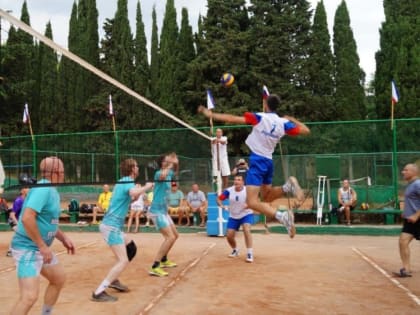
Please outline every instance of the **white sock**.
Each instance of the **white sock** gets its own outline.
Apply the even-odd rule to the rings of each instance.
[[[247,253],[253,255],[253,248],[247,248]]]
[[[52,312],[53,306],[49,306],[44,304],[42,308],[42,311],[41,315],[48,315],[52,314]]]
[[[109,281],[105,279],[99,286],[96,290],[95,293],[95,295],[97,295],[101,293],[107,289],[110,283]]]
[[[283,212],[277,211],[275,215],[275,218],[281,223],[283,223],[283,216],[284,216]]]
[[[291,192],[292,188],[289,182],[286,182],[282,187],[283,192],[287,193]]]

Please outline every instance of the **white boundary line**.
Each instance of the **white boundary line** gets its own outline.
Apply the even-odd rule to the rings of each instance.
[[[212,248],[217,244],[215,243],[211,243],[208,248],[204,250],[202,254],[196,258],[181,271],[168,285],[162,289],[161,293],[154,297],[144,309],[137,314],[139,315],[143,315],[148,313],[159,301],[172,287],[174,287],[177,282],[182,279],[185,274],[192,268],[199,263],[202,258],[207,255]]]
[[[358,249],[352,246],[352,250],[356,253],[363,259],[366,261],[383,275],[389,280],[397,287],[402,290],[419,306],[420,306],[420,298],[414,294],[407,288],[396,279],[391,276],[382,268],[376,263],[365,255]]]
[[[84,248],[89,247],[97,243],[99,241],[97,240],[82,245],[78,247],[76,247],[76,251],[77,250]],[[10,267],[0,270],[0,275],[11,271],[15,270],[15,268],[17,267],[14,266]],[[68,250],[62,250],[64,251],[57,252],[56,255],[57,256],[61,255],[68,252],[66,251]]]

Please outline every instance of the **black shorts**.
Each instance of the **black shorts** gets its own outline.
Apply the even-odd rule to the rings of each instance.
[[[408,222],[405,218],[404,221],[402,231],[404,233],[410,234],[414,236],[417,240],[420,240],[420,220],[418,220],[414,223]]]

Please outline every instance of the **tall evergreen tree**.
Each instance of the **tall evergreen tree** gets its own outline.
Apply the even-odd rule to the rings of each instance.
[[[134,48],[135,46],[135,64],[134,87],[137,92],[142,95],[148,96],[149,92],[149,84],[150,72],[148,60],[147,47],[147,43],[144,24],[142,18],[142,14],[141,10],[140,1],[137,2],[136,17],[136,34]]]
[[[151,99],[157,102],[159,95],[159,83],[160,61],[159,44],[157,23],[156,10],[153,6],[152,15],[152,23],[151,46],[151,53],[150,76],[150,81]]]
[[[178,68],[178,62],[177,57],[179,53],[178,38],[178,27],[176,17],[176,10],[174,4],[174,0],[167,0],[160,39],[160,57],[159,88],[159,106],[166,109],[171,112],[174,112],[178,106],[179,100],[174,97],[179,89],[176,72]]]
[[[189,63],[193,61],[195,57],[194,39],[191,25],[189,24],[188,11],[186,8],[182,8],[181,28],[180,28],[178,44],[179,50],[177,58],[178,60],[177,66],[178,66],[176,73],[178,89],[174,94],[175,98],[179,100],[178,107],[176,111],[181,118],[186,118],[184,113],[186,108],[196,107],[197,104],[189,103],[189,98],[187,92],[187,90],[192,88],[192,82],[187,80],[188,78],[188,67]]]
[[[250,10],[251,14],[251,55],[250,59],[251,65],[250,71],[254,77],[253,79],[256,83],[251,93],[256,97],[260,94],[262,84],[266,84],[272,92],[279,94],[283,100],[282,110],[290,114],[295,115],[302,119],[307,107],[309,87],[307,86],[309,77],[307,61],[310,43],[309,37],[311,12],[308,1],[277,1],[269,2],[262,0],[251,0]]]
[[[327,17],[323,1],[320,1],[316,8],[311,34],[311,45],[308,63],[309,77],[309,85],[311,92],[312,99],[310,109],[313,112],[307,112],[307,118],[313,121],[328,120],[333,120],[335,111],[333,105],[334,79],[333,81],[334,71],[334,61],[330,43],[330,37],[327,22]]]
[[[394,114],[396,118],[403,117],[420,117],[420,111],[419,103],[420,95],[420,79],[419,75],[420,71],[420,26],[418,20],[420,13],[420,7],[418,1],[410,1],[384,0],[383,3],[385,15],[385,19],[380,30],[380,49],[376,54],[376,64],[375,87],[377,114],[379,118],[390,118],[391,80],[394,79],[400,92],[400,100],[398,104],[395,108]]]
[[[345,0],[343,0],[338,7],[335,14],[334,25],[334,37],[333,37],[335,61],[335,79],[336,83],[335,100],[335,104],[337,112],[335,119],[344,120],[364,119],[366,111],[364,89],[363,87],[365,75],[359,64],[359,58],[357,52],[357,47],[350,24],[350,19]]]
[[[34,112],[37,116],[31,115],[37,123],[40,132],[57,132],[56,127],[57,122],[61,121],[61,112],[57,110],[56,103],[56,89],[58,61],[56,53],[49,47],[42,43],[40,43],[39,50],[39,78],[38,82],[39,86],[36,88],[39,90],[40,100],[38,110]],[[51,23],[49,21],[46,27],[45,36],[53,40]]]
[[[16,132],[21,126],[21,118],[23,107],[26,102],[33,106],[36,100],[34,92],[35,78],[34,68],[35,48],[32,36],[20,29],[16,29],[11,25],[7,42],[2,49],[2,71],[1,75],[3,79],[2,83],[3,93],[0,97],[0,102],[8,105],[6,106],[1,106],[1,110],[0,121],[3,127],[3,134]],[[26,24],[30,25],[30,19],[26,1],[24,1],[21,11],[21,20]]]

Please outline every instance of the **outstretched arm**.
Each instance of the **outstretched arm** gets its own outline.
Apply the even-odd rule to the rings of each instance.
[[[213,118],[214,120],[221,121],[229,123],[238,124],[246,124],[245,118],[242,116],[237,116],[229,114],[219,113],[214,113],[205,107],[201,105],[198,108],[198,112],[201,113],[208,118]]]
[[[290,116],[286,116],[288,115],[284,116],[283,117],[294,123],[298,126],[299,126],[299,134],[303,135],[307,135],[310,134],[310,130],[306,125],[295,118]]]

